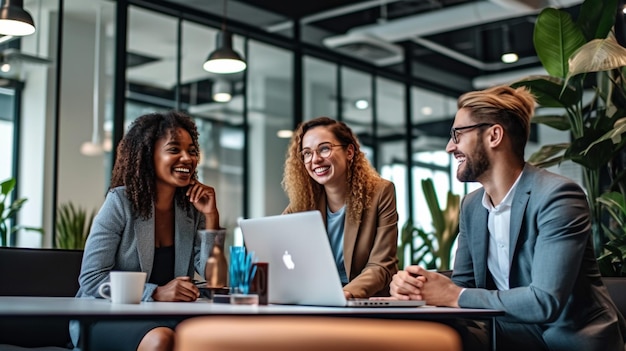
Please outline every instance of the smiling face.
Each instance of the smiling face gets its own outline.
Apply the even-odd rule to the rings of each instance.
[[[156,141],[154,151],[154,162],[156,175],[157,185],[164,185],[174,187],[183,187],[188,186],[192,178],[198,163],[199,153],[189,133],[184,129],[179,127]]]
[[[483,128],[476,128],[463,131],[458,133],[458,139],[459,143],[455,144],[451,137],[446,147],[446,151],[453,154],[456,159],[459,163],[457,170],[457,180],[464,182],[471,182],[480,181],[480,178],[488,171],[491,166],[483,140],[480,136],[482,132]],[[464,109],[460,109],[456,115],[454,123],[455,128],[476,124],[476,122],[471,119],[469,110]]]
[[[320,156],[317,151],[320,144],[327,143],[335,145],[341,144],[330,130],[322,125],[308,130],[302,139],[302,149],[309,149],[314,151],[311,162],[303,164],[312,179],[324,186],[344,187],[346,183],[348,167],[348,162],[353,158],[354,154],[352,146],[339,146],[331,147],[331,152],[329,156],[325,158]]]

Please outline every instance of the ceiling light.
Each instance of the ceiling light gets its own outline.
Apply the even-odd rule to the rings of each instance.
[[[0,71],[6,73],[10,71],[11,69],[11,65],[8,63],[2,63],[0,66]]]
[[[229,102],[232,98],[232,91],[230,82],[222,80],[218,80],[213,83],[213,100],[219,102]]]
[[[432,108],[428,106],[425,106],[421,108],[421,111],[422,115],[426,116],[430,116],[432,114],[433,110]]]
[[[0,34],[4,35],[19,36],[23,36],[32,34],[35,32],[35,28],[33,20],[30,14],[23,9],[23,0],[2,0],[2,5],[0,9]]]
[[[359,99],[355,101],[355,107],[360,110],[364,110],[368,108],[369,107],[369,103],[368,100],[364,99]]]
[[[513,63],[517,62],[519,58],[517,54],[515,53],[510,52],[508,53],[504,53],[501,57],[501,61],[504,63]]]
[[[247,67],[246,63],[241,56],[232,48],[232,34],[226,30],[226,10],[227,0],[224,0],[224,13],[221,31],[217,33],[216,42],[216,50],[211,53],[206,61],[203,65],[204,70],[212,73],[223,74],[237,73],[242,71]]]
[[[280,138],[291,138],[293,134],[293,131],[291,130],[280,130],[277,132],[277,136]]]
[[[510,35],[509,26],[505,24],[502,28],[502,43],[503,53],[501,56],[501,62],[508,64],[517,62],[519,58],[518,56],[511,47],[512,39]]]

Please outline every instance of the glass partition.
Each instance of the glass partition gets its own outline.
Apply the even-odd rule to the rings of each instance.
[[[319,116],[336,117],[337,111],[337,65],[332,63],[308,56],[303,56],[303,73],[304,115],[303,120],[309,120]]]
[[[293,53],[282,49],[251,40],[249,43],[248,78],[247,88],[248,106],[249,183],[248,184],[249,216],[254,217],[280,214],[288,204],[288,200],[281,186],[283,167],[289,139],[278,135],[279,130],[293,130]]]
[[[366,73],[357,71],[353,69],[342,67],[341,72],[341,97],[342,103],[341,114],[341,120],[348,125],[359,139],[364,151],[370,162],[374,165],[375,139],[373,134],[372,89],[372,76]]]
[[[399,220],[398,225],[399,231],[408,218],[408,204],[410,200],[407,187],[408,182],[406,164],[407,157],[406,148],[406,138],[405,117],[406,111],[404,101],[404,87],[401,83],[378,77],[376,81],[376,105],[378,121],[377,137],[380,152],[379,159],[381,176],[395,183]]]

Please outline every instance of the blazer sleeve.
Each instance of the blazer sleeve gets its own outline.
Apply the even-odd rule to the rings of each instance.
[[[78,294],[81,296],[99,297],[98,289],[101,284],[109,280],[109,273],[116,265],[116,254],[126,227],[127,215],[120,192],[114,191],[109,191],[103,204],[100,210],[94,219],[92,225],[85,247],[84,252],[79,279],[80,288]]]
[[[523,222],[511,264],[511,280],[517,279],[520,283],[506,291],[479,289],[466,289],[460,297],[459,302],[460,307],[498,309],[507,312],[503,320],[530,323],[546,323],[554,321],[559,315],[572,294],[574,283],[580,278],[582,261],[590,255],[586,251],[591,232],[590,227],[589,210],[585,194],[576,183],[558,178],[544,179],[537,177],[533,185],[529,201],[523,213],[516,211],[514,202],[512,216],[523,215]]]

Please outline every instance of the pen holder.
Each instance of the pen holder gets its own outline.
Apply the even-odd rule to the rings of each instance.
[[[230,246],[230,253],[229,275],[230,285],[230,300],[231,304],[241,304],[258,305],[258,294],[250,294],[250,285],[256,272],[254,253],[247,253],[244,247],[238,246]]]

